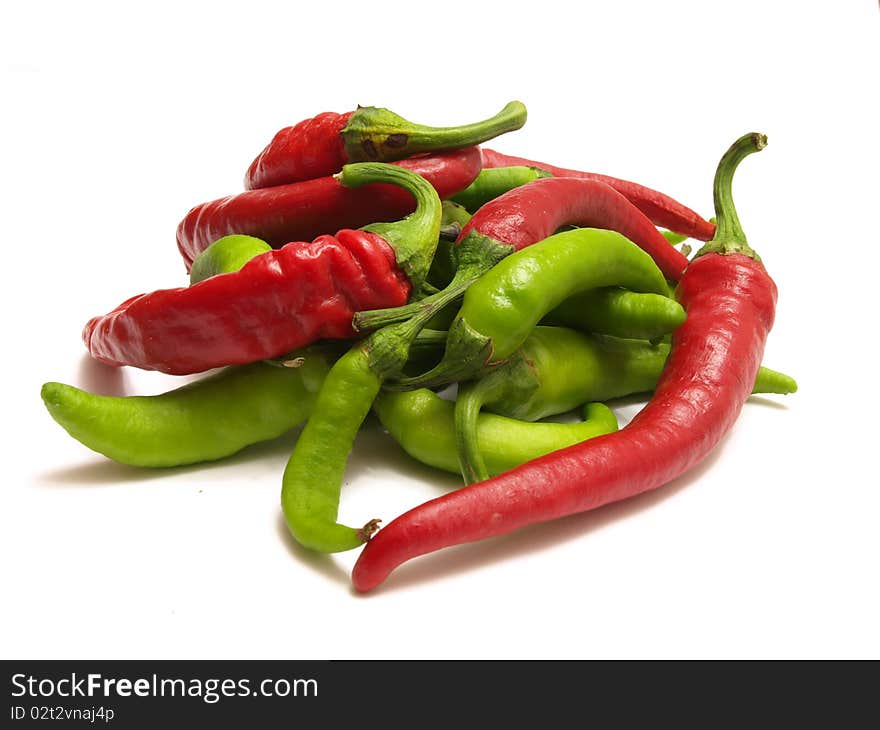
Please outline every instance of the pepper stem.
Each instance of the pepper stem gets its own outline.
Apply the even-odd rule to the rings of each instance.
[[[449,150],[480,144],[501,134],[521,128],[525,123],[527,116],[526,108],[520,101],[511,101],[497,114],[480,122],[454,127],[432,127],[412,123],[387,109],[375,107],[362,107],[353,113],[341,133],[347,157],[351,162],[368,161],[390,161],[402,159],[419,153]]]
[[[535,371],[521,351],[494,369],[480,373],[476,379],[460,384],[454,407],[454,426],[455,440],[461,474],[466,484],[485,480],[490,477],[479,443],[478,424],[481,411],[484,407],[504,402],[526,403],[539,384]]]
[[[353,327],[359,331],[373,329],[404,321],[411,318],[426,315],[426,321],[449,304],[463,295],[466,289],[503,258],[513,251],[513,247],[499,242],[475,231],[471,231],[452,249],[456,265],[455,275],[445,288],[434,294],[401,307],[357,312],[353,319]]]
[[[460,384],[454,410],[454,433],[460,471],[466,485],[486,480],[490,476],[478,442],[478,421],[481,410],[487,398],[492,398],[485,379],[473,381],[467,384]],[[487,384],[492,386],[492,379]]]
[[[695,257],[710,253],[726,254],[739,253],[760,261],[760,257],[748,244],[745,234],[741,226],[735,206],[732,193],[732,183],[735,171],[742,160],[749,155],[763,149],[767,143],[766,135],[759,133],[750,133],[741,137],[728,149],[719,162],[713,184],[713,194],[716,219],[716,229],[714,237],[702,247]]]
[[[416,203],[415,211],[399,221],[366,225],[361,230],[374,233],[384,238],[395,251],[397,264],[409,278],[414,291],[419,289],[427,276],[438,240],[441,220],[441,204],[437,192],[427,180],[419,175],[396,165],[366,162],[345,165],[337,177],[344,186],[356,188],[369,183],[389,183],[405,189],[414,196]]]
[[[514,247],[499,242],[475,231],[471,231],[455,246],[454,255],[457,266],[452,282],[441,291],[402,307],[356,313],[353,319],[354,329],[380,328],[371,334],[370,340],[376,343],[373,353],[374,370],[387,379],[395,378],[392,387],[406,390],[436,382],[440,383],[471,376],[480,369],[491,353],[491,343],[486,338],[474,337],[464,323],[450,329],[452,345],[439,365],[422,375],[410,377],[400,377],[409,345],[434,316],[449,304],[463,295],[467,288],[504,257],[513,252]]]
[[[386,381],[384,385],[387,389],[395,391],[406,391],[424,387],[432,388],[473,378],[491,362],[493,351],[493,343],[491,339],[475,331],[463,319],[456,319],[449,328],[446,346],[442,360],[430,370],[419,375],[402,377]],[[411,320],[395,327],[400,327],[408,325],[415,320]]]
[[[426,322],[437,313],[461,296],[468,287],[485,272],[475,267],[458,267],[452,280],[446,288],[441,291],[419,300],[399,307],[365,311],[355,313],[353,320],[354,329],[360,331],[376,329],[405,321],[417,317],[424,317]]]

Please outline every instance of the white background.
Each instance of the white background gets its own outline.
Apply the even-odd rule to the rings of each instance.
[[[880,651],[876,347],[878,252],[878,58],[880,18],[876,1],[601,2],[446,2],[438,3],[156,3],[135,12],[127,3],[4,3],[0,18],[0,147],[2,151],[4,459],[0,492],[0,654],[6,658],[318,658],[879,657]],[[141,291],[186,283],[173,236],[177,222],[194,204],[240,190],[244,169],[277,129],[323,111],[379,104],[425,124],[455,124],[489,116],[510,99],[524,100],[531,114],[525,128],[492,144],[501,151],[645,182],[710,216],[712,175],[719,156],[740,133],[767,132],[770,146],[743,164],[734,188],[744,228],[780,287],[780,300],[764,363],[797,376],[800,393],[750,400],[733,432],[703,467],[652,495],[480,544],[450,550],[404,565],[372,596],[356,596],[348,582],[356,552],[329,557],[306,554],[287,538],[278,507],[280,477],[295,434],[213,465],[158,472],[114,465],[71,439],[49,418],[37,394],[42,381],[59,380],[104,393],[158,393],[184,381],[159,374],[99,367],[86,359],[79,335],[85,321]],[[341,517],[354,525],[376,515],[388,519],[456,484],[455,478],[414,464],[372,423],[359,438],[346,480]],[[617,410],[624,422],[637,407]]]

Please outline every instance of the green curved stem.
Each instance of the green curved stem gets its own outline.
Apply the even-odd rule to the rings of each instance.
[[[455,442],[461,472],[466,484],[485,480],[490,476],[478,441],[478,422],[482,408],[501,401],[525,402],[539,385],[536,374],[523,356],[519,354],[480,378],[459,385],[454,411]]]
[[[420,330],[417,336],[410,346],[410,354],[435,354],[444,348],[448,333],[444,330],[438,330],[425,328]]]
[[[499,113],[485,120],[465,125],[449,127],[433,127],[412,123],[387,109],[375,107],[362,107],[353,113],[341,134],[348,159],[352,161],[386,161],[402,159],[423,152],[432,152],[456,149],[479,144],[505,133],[519,129],[526,123],[527,108],[519,101],[511,101]]]
[[[353,319],[353,325],[356,330],[368,330],[382,327],[418,317],[427,321],[438,312],[463,295],[470,286],[499,261],[514,251],[514,247],[499,242],[472,230],[455,248],[453,252],[457,265],[452,281],[443,289],[437,293],[415,302],[395,308],[357,312]]]
[[[446,346],[442,360],[429,371],[413,376],[399,377],[385,383],[385,387],[390,390],[403,391],[426,387],[432,388],[475,378],[492,360],[494,348],[492,339],[474,330],[465,319],[457,317],[448,330]]]
[[[365,311],[355,313],[353,320],[353,325],[356,330],[361,331],[377,329],[403,322],[418,317],[424,317],[426,322],[457,299],[462,296],[465,290],[487,270],[480,267],[460,267],[447,287],[439,292],[409,304],[400,307]]]
[[[354,188],[371,183],[389,183],[405,189],[413,195],[416,201],[415,211],[399,221],[370,224],[360,229],[380,235],[394,248],[397,264],[407,275],[415,291],[419,289],[427,276],[438,240],[441,220],[441,204],[437,192],[429,182],[421,176],[398,166],[381,163],[355,163],[343,166],[338,178],[343,185]]]
[[[716,219],[716,229],[714,237],[699,250],[695,257],[710,253],[728,254],[739,253],[760,261],[760,257],[748,244],[737,214],[732,193],[732,183],[734,174],[740,163],[747,156],[764,148],[767,143],[766,135],[759,133],[750,133],[741,137],[728,149],[719,162],[713,184],[713,195]]]
[[[572,423],[544,422],[527,422],[490,413],[481,413],[478,424],[479,451],[483,456],[490,475],[494,476],[551,452],[618,429],[618,425],[614,414],[604,403],[590,403],[583,408],[583,421]],[[382,391],[374,404],[374,408],[380,420],[391,436],[413,458],[425,464],[454,474],[460,471],[456,453],[454,433],[454,405],[426,388],[404,393]]]
[[[476,381],[473,387],[467,388],[460,386],[459,394],[456,400],[454,410],[454,424],[455,446],[458,457],[460,471],[466,485],[486,480],[490,476],[477,441],[476,433],[478,420],[482,409],[484,392],[479,386],[480,381]]]

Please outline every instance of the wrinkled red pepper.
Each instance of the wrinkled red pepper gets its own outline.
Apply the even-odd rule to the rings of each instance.
[[[411,212],[415,204],[411,194],[397,186],[378,183],[355,189],[344,186],[335,175],[301,182],[248,191],[199,205],[191,209],[177,227],[177,244],[189,271],[195,257],[217,239],[230,234],[246,234],[260,238],[277,248],[291,241],[304,241],[343,228],[357,228],[372,222],[395,220]],[[427,179],[442,198],[448,198],[467,187],[479,173],[482,165],[479,148],[471,147],[462,150],[404,160],[394,163]]]
[[[310,242],[292,242],[254,257],[238,271],[210,277],[189,287],[161,290],[131,298],[109,313],[89,320],[82,337],[92,357],[112,365],[127,365],[174,374],[190,374],[216,367],[277,357],[319,339],[353,337],[352,316],[359,309],[403,304],[414,287],[419,286],[427,272],[439,234],[441,207],[435,189],[424,179],[398,166],[381,163],[360,163],[344,167],[337,184],[354,187],[379,181],[401,186],[416,203],[416,211],[399,222],[371,224],[360,230],[342,229],[335,236],[323,235]]]

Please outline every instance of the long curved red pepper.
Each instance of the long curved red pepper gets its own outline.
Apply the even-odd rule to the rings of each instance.
[[[570,177],[594,180],[606,183],[622,194],[635,205],[651,220],[657,225],[698,240],[707,241],[713,237],[715,226],[695,212],[667,195],[637,183],[597,173],[577,171],[519,157],[508,155],[482,147],[483,167],[488,168],[515,166],[526,166],[535,167],[550,173],[556,177]]]
[[[775,313],[777,287],[746,242],[733,206],[729,188],[733,173],[741,158],[764,147],[767,138],[753,133],[738,140],[723,157],[714,181],[718,232],[689,265],[677,287],[677,296],[687,312],[687,320],[673,335],[671,353],[652,400],[624,429],[542,457],[504,474],[425,503],[391,522],[368,543],[353,569],[352,578],[356,590],[367,591],[381,583],[394,568],[410,558],[450,546],[503,534],[527,525],[589,510],[662,486],[701,462],[733,425],[752,388]]]
[[[334,175],[301,182],[248,191],[198,205],[189,211],[177,227],[177,245],[189,271],[195,257],[217,239],[235,233],[251,235],[263,239],[276,248],[292,241],[310,240],[320,235],[344,228],[358,228],[371,222],[395,220],[411,212],[415,206],[413,197],[406,191],[392,185],[376,183],[357,189],[346,188]],[[482,165],[479,148],[470,148],[429,156],[419,157],[392,163],[422,176],[430,182],[441,198],[448,198],[467,187],[479,173]]]
[[[377,163],[360,163],[343,168],[341,184],[357,186],[377,180],[404,185],[419,202],[415,213],[398,222],[373,224],[361,230],[341,229],[335,236],[323,235],[310,242],[294,242],[254,257],[238,271],[210,277],[189,287],[161,290],[131,298],[109,313],[89,320],[82,337],[92,357],[111,365],[127,365],[174,374],[194,373],[220,366],[245,363],[276,357],[319,339],[353,337],[352,316],[360,308],[403,304],[414,286],[419,286],[428,269],[440,228],[440,202],[433,188],[423,179],[394,166]]]
[[[410,123],[387,109],[372,107],[361,107],[354,111],[341,114],[325,112],[280,130],[251,164],[245,176],[245,189],[249,190],[302,181],[335,174],[348,162],[400,160],[418,153],[435,152],[477,145],[500,134],[520,128],[526,121],[526,108],[519,102],[510,102],[500,113],[489,119],[461,127],[435,128]]]
[[[619,232],[647,252],[669,280],[677,281],[687,265],[688,259],[670,244],[647,217],[623,195],[605,182],[584,178],[553,177],[535,180],[512,190],[482,206],[462,230],[455,244],[460,245],[472,232],[511,246],[518,250],[547,238],[564,225],[605,228]]]

